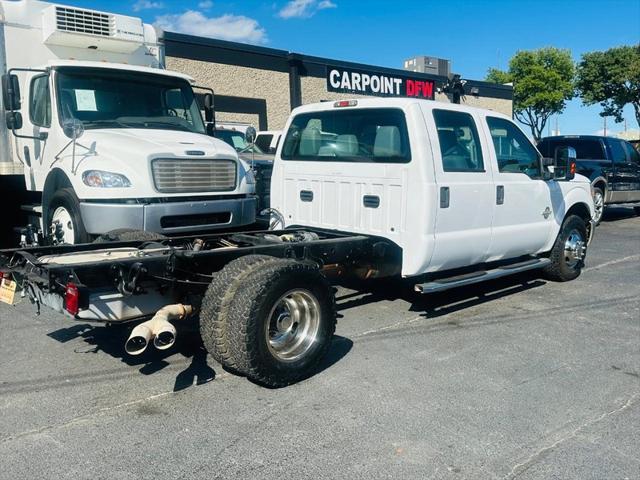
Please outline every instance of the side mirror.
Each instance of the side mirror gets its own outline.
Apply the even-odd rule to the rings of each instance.
[[[575,148],[567,146],[562,146],[560,147],[556,147],[554,154],[554,161],[555,165],[554,170],[554,177],[558,180],[571,180],[575,178],[576,170],[576,162],[577,156]]]
[[[250,144],[254,144],[257,134],[256,130],[254,127],[250,126],[246,129],[245,136],[245,140]]]
[[[207,92],[204,96],[204,105],[205,121],[208,123],[214,123],[215,119],[214,118],[214,99],[213,94]]]
[[[21,106],[20,98],[20,89],[17,75],[13,74],[4,74],[1,79],[2,85],[2,92],[3,104],[5,111],[13,111],[20,110]]]
[[[6,114],[6,124],[8,129],[13,131],[22,129],[23,124],[23,119],[21,113],[18,111],[7,111]]]

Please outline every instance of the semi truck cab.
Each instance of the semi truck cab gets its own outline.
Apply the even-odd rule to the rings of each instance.
[[[193,78],[162,69],[162,48],[159,32],[135,18],[32,1],[7,2],[1,1],[0,50],[7,66],[3,74],[3,114],[0,124],[0,173],[24,176],[25,190],[40,193],[40,201],[31,211],[39,216],[41,236],[53,243],[81,243],[107,231],[124,228],[170,234],[241,226],[254,223],[256,210],[255,181],[249,167],[226,142],[209,136],[194,89]],[[203,94],[207,119],[213,125],[212,92]]]

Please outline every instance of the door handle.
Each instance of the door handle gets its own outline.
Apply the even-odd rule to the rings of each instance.
[[[496,188],[496,205],[500,205],[504,204],[504,186],[500,185],[499,184]]]
[[[313,201],[314,196],[312,191],[308,190],[301,190],[300,193],[300,200],[304,202],[309,202]]]
[[[440,208],[448,208],[450,204],[450,192],[449,187],[440,187]]]
[[[367,208],[378,208],[380,204],[380,197],[376,195],[365,195],[363,198],[363,206]]]

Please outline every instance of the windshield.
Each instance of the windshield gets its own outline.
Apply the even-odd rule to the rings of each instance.
[[[192,89],[186,80],[169,76],[136,72],[95,68],[59,68],[57,75],[57,90],[60,124],[74,118],[80,120],[86,129],[105,128],[140,128],[188,131],[205,134],[205,128]]]
[[[214,136],[222,140],[234,148],[238,152],[251,152],[260,154],[265,153],[256,145],[247,143],[244,135],[241,131],[235,130],[225,130],[219,129],[215,131]]]

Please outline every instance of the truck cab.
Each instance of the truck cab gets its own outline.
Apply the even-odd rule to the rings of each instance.
[[[39,193],[39,203],[31,211],[39,216],[41,235],[53,243],[80,243],[113,229],[134,229],[169,234],[242,226],[255,222],[256,203],[254,179],[249,167],[227,143],[208,135],[191,77],[162,69],[162,48],[159,32],[135,18],[33,1],[8,2],[3,0],[0,4],[2,19],[0,46],[8,68],[3,73],[3,120],[0,129],[2,174],[23,174],[26,191]],[[205,109],[212,116],[210,92]]]
[[[357,99],[303,106],[292,112],[276,155],[271,186],[271,203],[285,227],[300,225],[372,235],[392,241],[402,249],[401,274],[406,277],[465,268],[527,256],[546,256],[553,250],[566,219],[577,215],[584,226],[580,234],[580,248],[585,248],[592,233],[593,204],[589,182],[585,177],[571,174],[568,166],[544,159],[520,128],[507,117],[495,112],[457,105],[408,99]]]
[[[616,204],[630,204],[640,202],[640,155],[630,142],[612,137],[589,135],[563,135],[543,138],[537,145],[541,152],[547,156],[552,156],[557,148],[570,147],[576,149],[577,159],[576,163],[577,172],[588,178],[591,182],[595,208],[595,221],[599,223],[604,213],[605,206]],[[636,207],[636,212],[640,213],[640,207]]]

